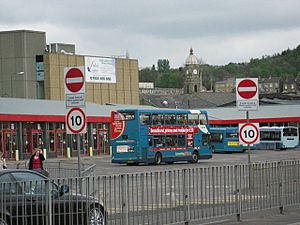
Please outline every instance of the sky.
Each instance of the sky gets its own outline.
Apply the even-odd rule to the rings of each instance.
[[[150,0],[53,0],[49,1],[37,0],[0,0],[0,31],[27,29],[46,32],[46,43],[70,43],[76,45],[76,54],[111,57],[123,57],[128,53],[131,58],[139,60],[139,68],[151,67],[159,59],[168,59],[172,68],[182,67],[192,47],[195,55],[205,63],[212,65],[225,65],[231,62],[236,63],[249,62],[251,58],[260,58],[266,55],[273,55],[289,48],[293,49],[300,44],[300,0]]]

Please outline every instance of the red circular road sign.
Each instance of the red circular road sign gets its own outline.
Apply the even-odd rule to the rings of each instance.
[[[255,143],[259,137],[259,131],[257,127],[253,124],[249,123],[246,123],[240,128],[239,133],[240,139],[241,139],[243,143],[250,145]]]
[[[238,86],[237,91],[240,96],[245,99],[250,99],[254,97],[257,93],[257,86],[255,82],[251,80],[247,79],[243,80],[238,84]]]
[[[67,119],[66,117],[67,122],[67,126],[70,131],[75,134],[77,134],[81,132],[85,129],[86,125],[86,118],[85,114],[83,110],[79,108],[71,108],[67,114]]]
[[[65,82],[66,86],[69,91],[74,93],[80,91],[84,84],[84,76],[81,70],[77,68],[72,68],[66,73]]]

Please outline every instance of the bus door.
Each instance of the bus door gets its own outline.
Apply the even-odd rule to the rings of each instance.
[[[99,154],[109,154],[109,150],[108,137],[108,130],[106,129],[99,129],[97,132],[97,144],[96,144]]]
[[[3,130],[3,135],[2,139],[3,141],[2,145],[3,149],[3,154],[5,158],[10,159],[14,159],[15,157],[15,151],[17,148],[17,132],[18,131],[9,129],[10,130]]]
[[[55,130],[55,137],[54,142],[56,154],[58,156],[66,156],[66,130],[64,130],[58,129],[60,130]]]
[[[43,146],[43,132],[45,132],[41,129],[31,129],[30,132],[30,152],[33,152],[34,149],[39,147]]]

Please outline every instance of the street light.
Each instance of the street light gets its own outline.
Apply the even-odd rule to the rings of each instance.
[[[14,94],[14,86],[13,82],[16,82],[16,76],[13,74],[11,77],[11,97],[14,97],[13,92]],[[16,73],[16,75],[20,75],[18,76],[24,75],[24,71],[19,71],[21,72]],[[14,80],[13,78],[14,76]]]

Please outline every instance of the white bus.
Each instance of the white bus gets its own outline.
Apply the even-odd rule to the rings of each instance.
[[[299,132],[297,127],[288,126],[286,127],[260,127],[260,144],[256,145],[256,149],[279,149],[296,148],[299,144]]]

